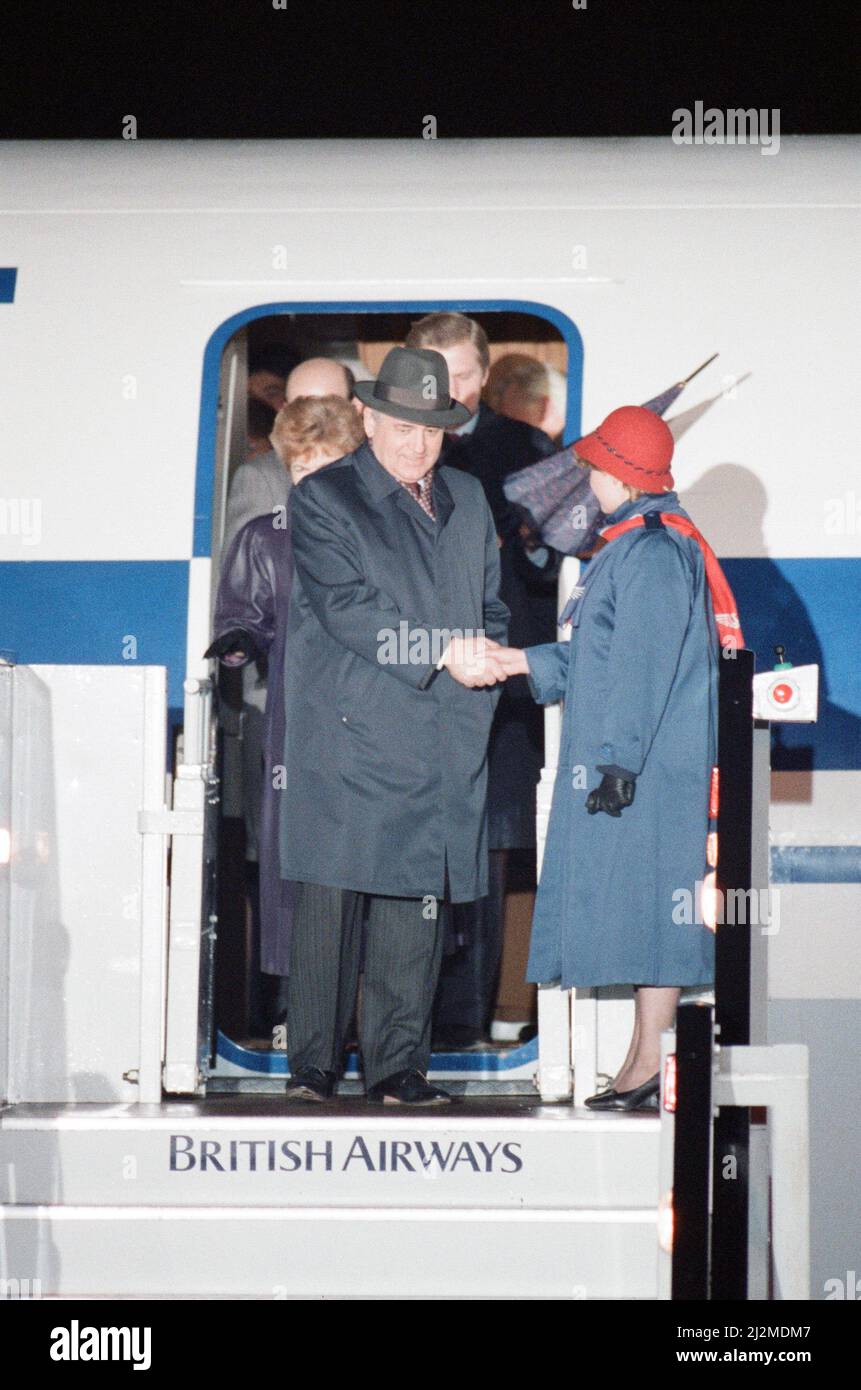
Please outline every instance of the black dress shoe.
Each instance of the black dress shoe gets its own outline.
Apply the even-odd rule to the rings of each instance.
[[[288,1080],[286,1087],[286,1098],[290,1100],[299,1100],[315,1102],[324,1102],[332,1097],[336,1078],[334,1073],[310,1067],[299,1071]]]
[[[423,1073],[415,1069],[405,1069],[388,1077],[368,1089],[367,1098],[370,1102],[387,1104],[432,1105],[441,1105],[451,1103],[452,1096],[444,1090],[430,1085]]]
[[[659,1072],[638,1087],[620,1093],[613,1088],[609,1088],[586,1099],[585,1104],[589,1109],[619,1111],[646,1110],[657,1111],[659,1090]]]

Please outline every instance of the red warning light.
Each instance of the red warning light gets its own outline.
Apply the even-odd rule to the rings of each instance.
[[[709,820],[716,820],[718,816],[719,804],[719,770],[717,766],[713,766],[711,773],[709,800]]]

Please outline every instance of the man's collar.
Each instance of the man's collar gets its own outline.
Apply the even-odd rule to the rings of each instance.
[[[476,411],[465,424],[457,429],[446,432],[450,437],[457,438],[471,435],[475,430],[478,424],[482,407],[480,403]]]

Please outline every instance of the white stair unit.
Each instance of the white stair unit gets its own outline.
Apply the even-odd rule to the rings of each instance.
[[[656,1233],[659,1121],[652,1116],[599,1117],[523,1102],[517,1110],[467,1101],[451,1111],[392,1116],[358,1102],[308,1114],[256,1097],[133,1106],[17,1106],[0,1113],[3,1238],[0,1244],[0,1276],[39,1279],[43,1294],[305,1297],[649,1299],[656,1297],[658,1261]]]

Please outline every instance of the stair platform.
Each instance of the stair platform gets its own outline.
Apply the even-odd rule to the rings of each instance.
[[[4,1278],[39,1279],[43,1296],[545,1298],[652,1298],[656,1295],[659,1119],[650,1115],[601,1115],[524,1097],[461,1097],[448,1107],[428,1109],[373,1105],[353,1096],[314,1106],[267,1095],[236,1094],[166,1100],[158,1105],[101,1104],[13,1105],[0,1110],[0,1214],[5,1222],[0,1271]]]

